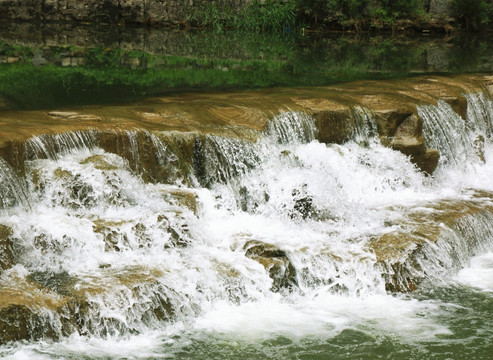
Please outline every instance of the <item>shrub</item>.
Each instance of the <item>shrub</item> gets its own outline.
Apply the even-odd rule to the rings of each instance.
[[[492,0],[452,0],[453,11],[453,15],[461,24],[466,31],[477,30],[486,25],[490,22],[490,17],[493,11],[493,7]]]

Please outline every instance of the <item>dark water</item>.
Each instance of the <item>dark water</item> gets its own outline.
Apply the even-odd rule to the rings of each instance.
[[[448,37],[444,35],[410,37],[388,34],[272,34],[191,32],[158,29],[74,27],[51,25],[5,24],[0,24],[0,96],[0,108],[38,108],[131,101],[139,97],[186,90],[204,91],[211,89],[218,90],[288,86],[324,85],[353,80],[398,78],[426,73],[444,73],[487,72],[493,71],[493,40],[485,36],[466,36]]]

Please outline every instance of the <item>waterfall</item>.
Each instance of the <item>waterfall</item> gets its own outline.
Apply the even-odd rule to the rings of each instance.
[[[25,142],[25,151],[27,159],[35,159],[44,158],[55,159],[64,154],[81,149],[89,150],[96,145],[98,133],[97,131],[73,131],[59,134],[55,134],[51,135],[47,134],[33,137]]]
[[[317,130],[314,123],[313,118],[303,113],[295,112],[284,112],[274,117],[269,123],[265,132],[276,140],[280,144],[300,143],[304,143],[312,141],[316,138],[316,134]]]
[[[78,132],[36,137],[26,142],[25,174],[21,180],[5,162],[0,162],[2,211],[0,221],[12,245],[14,262],[0,271],[0,297],[18,293],[16,303],[0,309],[0,325],[12,332],[10,340],[26,340],[32,344],[18,351],[32,355],[77,357],[85,351],[96,351],[95,357],[153,357],[186,355],[188,343],[200,349],[239,342],[231,357],[237,356],[245,338],[254,342],[287,341],[291,347],[313,339],[339,338],[348,332],[356,332],[366,339],[393,337],[397,343],[418,343],[425,337],[438,342],[452,332],[450,325],[441,323],[439,314],[449,308],[438,300],[420,301],[419,295],[399,293],[451,283],[460,270],[469,266],[471,258],[493,250],[493,197],[483,186],[473,187],[474,182],[483,181],[491,166],[491,101],[479,93],[468,95],[468,121],[464,121],[446,102],[418,107],[428,147],[436,148],[442,153],[440,168],[453,171],[463,180],[460,186],[444,177],[427,178],[402,154],[380,144],[373,114],[361,106],[352,108],[355,126],[351,139],[343,144],[318,143],[315,121],[310,115],[291,111],[278,114],[254,140],[203,134],[182,135],[131,131],[119,133]],[[2,320],[11,309],[16,309],[24,332]],[[469,174],[456,171],[466,162],[474,163],[478,171],[468,183]],[[122,342],[147,340],[138,350],[123,347]],[[481,162],[475,142],[479,135],[484,137],[483,158]],[[12,349],[0,347],[0,354],[12,354]],[[30,203],[13,212],[13,205]]]
[[[432,105],[418,106],[418,112],[423,121],[423,135],[428,146],[439,150],[441,156],[440,161],[441,166],[451,165],[456,168],[463,168],[466,164],[477,163],[484,160],[484,150],[485,142],[491,141],[492,129],[492,123],[491,118],[493,103],[484,93],[466,94],[467,102],[467,115],[465,120],[456,113],[448,103],[443,100],[439,100],[436,106]]]
[[[20,178],[6,161],[0,158],[0,209],[8,209],[17,205],[24,207],[29,207],[30,199],[24,179]]]
[[[367,144],[370,142],[378,142],[378,134],[377,127],[375,121],[374,116],[368,109],[358,106],[352,107],[353,116],[355,120],[355,129],[352,135],[352,139],[357,143],[362,144]]]

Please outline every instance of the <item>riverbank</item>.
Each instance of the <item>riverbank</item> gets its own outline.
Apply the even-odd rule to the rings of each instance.
[[[80,1],[74,0],[42,0],[28,1],[0,0],[0,20],[45,23],[108,24],[122,26],[135,25],[186,29],[193,28],[211,28],[219,31],[230,29],[260,32],[286,32],[297,31],[304,33],[311,31],[375,32],[428,33],[448,33],[463,31],[491,30],[490,16],[492,11],[491,4],[479,0],[471,2],[448,0],[412,1],[405,4],[398,2],[387,3],[379,1],[372,2],[361,0],[346,4],[341,2],[282,0],[218,0],[214,1],[196,0],[179,1],[175,0],[107,0],[103,1],[91,0]]]

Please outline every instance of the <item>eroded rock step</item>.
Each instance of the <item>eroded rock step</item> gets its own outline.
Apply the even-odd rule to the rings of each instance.
[[[139,331],[140,318],[147,325],[171,320],[186,300],[184,296],[177,293],[163,281],[170,274],[162,268],[135,266],[122,269],[113,268],[111,264],[101,265],[99,274],[74,276],[67,273],[29,272],[15,262],[15,254],[9,253],[9,245],[12,241],[12,231],[6,226],[2,226],[0,243],[4,260],[2,264],[3,272],[0,276],[0,343],[19,340],[47,338],[56,339],[71,333],[109,335],[117,329],[128,331]],[[416,290],[423,281],[436,280],[442,275],[460,269],[471,257],[484,249],[489,239],[493,238],[493,229],[489,225],[493,220],[493,193],[477,192],[468,200],[445,200],[404,210],[399,223],[388,224],[389,231],[369,238],[367,244],[368,251],[376,256],[375,268],[380,271],[389,292],[404,292]],[[245,257],[261,264],[272,281],[272,291],[292,291],[297,288],[300,274],[289,259],[292,254],[278,246],[240,236],[237,250],[241,251]],[[112,252],[119,251],[113,241],[120,225],[100,220],[94,222],[94,231],[103,234],[102,241],[107,242],[106,251]],[[120,319],[102,314],[109,309],[117,298],[120,306],[134,307],[130,312],[136,318]],[[192,208],[196,206],[189,194],[176,194],[172,191],[164,196],[177,196]],[[188,246],[187,243],[176,244],[171,236],[171,248]],[[344,261],[334,254],[333,261]],[[239,274],[227,273],[234,278]]]
[[[108,151],[123,154],[127,148],[122,132],[140,132],[215,135],[241,138],[254,141],[265,128],[272,117],[282,111],[302,111],[314,117],[318,128],[318,140],[325,143],[342,143],[350,139],[356,133],[358,121],[354,109],[362,106],[374,115],[377,127],[376,131],[382,143],[409,156],[414,163],[425,172],[431,174],[437,166],[439,155],[436,149],[427,148],[423,140],[422,121],[417,110],[418,105],[436,104],[439,99],[446,101],[463,120],[467,116],[467,101],[463,94],[486,91],[491,95],[493,91],[493,76],[458,75],[447,77],[420,77],[400,80],[355,82],[326,87],[267,90],[200,94],[194,93],[147,99],[135,104],[64,109],[54,109],[43,111],[1,111],[0,116],[0,155],[16,168],[22,167],[25,150],[23,144],[32,137],[47,134],[62,134],[77,131],[91,131],[101,134],[97,139],[98,145]],[[136,138],[145,147],[146,140],[140,135]],[[185,153],[193,151],[185,149]]]

